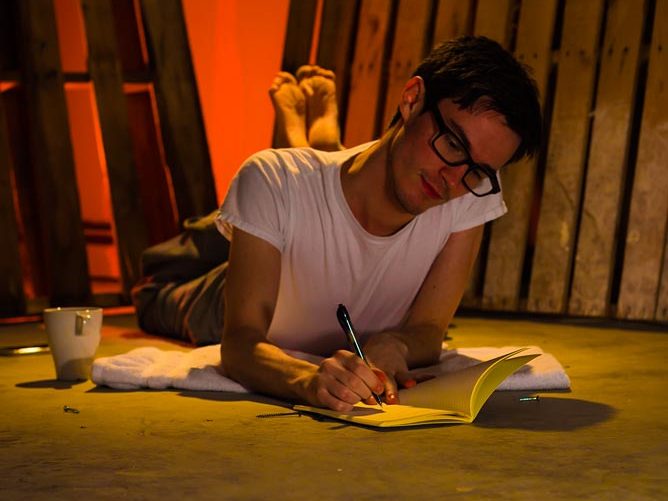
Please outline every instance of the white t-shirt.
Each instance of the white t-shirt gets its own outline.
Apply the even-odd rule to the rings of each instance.
[[[220,231],[230,240],[232,225],[267,241],[281,252],[281,276],[275,313],[268,332],[268,339],[281,347],[325,355],[346,347],[346,339],[336,319],[336,310],[339,303],[345,304],[355,327],[362,339],[372,333],[400,325],[435,259],[451,233],[477,226],[505,214],[506,208],[500,193],[480,198],[467,194],[420,214],[394,235],[382,237],[369,234],[357,221],[344,197],[340,177],[341,165],[354,155],[369,147],[369,143],[338,152],[324,152],[307,148],[262,151],[249,158],[233,179],[217,220]]]

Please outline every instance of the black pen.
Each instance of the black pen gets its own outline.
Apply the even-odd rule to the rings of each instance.
[[[350,349],[369,366],[369,364],[356,338],[353,326],[346,308],[343,304],[339,304],[337,310],[337,318],[347,338]],[[378,405],[382,407],[382,402],[380,398],[377,394],[372,392],[373,395]]]

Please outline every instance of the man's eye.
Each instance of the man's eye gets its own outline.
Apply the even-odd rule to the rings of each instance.
[[[463,148],[460,143],[453,135],[447,133],[444,135],[447,144],[449,148],[453,151],[460,153],[464,151]]]

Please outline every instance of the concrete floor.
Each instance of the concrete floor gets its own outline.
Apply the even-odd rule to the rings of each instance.
[[[572,393],[542,393],[539,402],[519,402],[517,393],[496,393],[485,406],[474,424],[388,431],[378,431],[302,417],[257,418],[258,414],[284,411],[280,404],[265,398],[206,392],[158,391],[120,392],[94,386],[91,382],[70,385],[56,382],[50,355],[0,357],[0,499],[311,499],[602,499],[641,500],[668,499],[668,409],[666,405],[668,337],[664,332],[620,330],[530,322],[457,318],[451,346],[538,345],[561,360],[572,380]],[[188,348],[140,334],[132,316],[107,317],[98,356],[113,355],[144,344],[173,349]],[[4,345],[44,341],[45,336],[39,323],[0,328],[0,342]],[[63,412],[64,404],[81,410],[79,414]]]

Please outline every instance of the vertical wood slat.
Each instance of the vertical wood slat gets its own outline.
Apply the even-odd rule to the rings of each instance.
[[[313,38],[313,32],[317,10],[318,0],[291,0],[289,8],[285,42],[281,70],[295,74],[297,69],[304,64],[308,64],[310,55]]]
[[[69,124],[58,47],[54,8],[51,0],[26,0],[19,3],[21,25],[23,74],[31,128],[30,134],[33,168],[45,254],[47,281],[49,285],[51,303],[61,305],[85,302],[91,297],[84,237],[82,226]]]
[[[350,60],[352,56],[352,45],[354,40],[356,23],[359,5],[359,0],[350,0],[342,2],[335,0],[324,0],[320,34],[318,43],[317,64],[334,72],[336,77],[336,94],[339,111],[339,122],[342,132],[345,128],[347,103],[350,74]]]
[[[515,6],[515,0],[478,0],[474,24],[474,31],[475,35],[488,37],[496,41],[505,48],[509,48],[512,28],[511,22],[513,10]]]
[[[313,32],[317,14],[318,0],[290,0],[282,61],[281,64],[281,70],[291,73],[295,75],[299,67],[309,63],[311,49],[313,41]],[[285,139],[280,137],[277,132],[275,122],[272,134],[272,147],[277,147],[284,146]]]
[[[384,111],[381,127],[385,130],[396,112],[403,87],[424,56],[427,48],[427,38],[431,12],[431,0],[399,0],[392,49],[390,59],[386,66],[388,71],[387,86]]]
[[[129,132],[129,125],[126,101],[123,91],[123,83],[113,24],[109,22],[113,15],[110,0],[83,0],[82,5],[86,25],[89,53],[89,69],[94,86],[110,188],[118,254],[125,296],[129,297],[130,288],[140,279],[140,266],[141,253],[148,245],[146,223],[141,204],[138,179],[132,155],[132,143]]]
[[[532,208],[537,162],[537,157],[525,159],[501,169],[501,176],[505,200],[508,206],[508,214],[493,222],[492,226],[483,294],[483,307],[504,310],[514,310],[518,308],[522,273]],[[518,59],[532,68],[538,89],[544,105],[552,58],[551,51],[552,38],[556,17],[558,1],[524,0],[520,14],[515,54]]]
[[[660,284],[660,288],[657,301],[655,320],[662,322],[668,322],[668,230],[666,233],[664,248],[662,270],[662,276]]]
[[[171,199],[164,195],[170,192],[171,176],[164,162],[159,139],[160,134],[155,119],[155,99],[151,89],[146,89],[130,89],[126,90],[125,100],[128,112],[129,122],[129,132],[132,139],[134,164],[142,167],[137,170],[138,186],[145,216],[148,223],[148,245],[154,245],[169,239],[180,232],[176,210]]]
[[[11,179],[12,162],[3,101],[0,94],[0,232],[3,237],[3,243],[0,247],[0,298],[0,316],[7,316],[22,314],[25,308],[25,297],[20,262],[18,228],[15,212],[13,189]]]
[[[0,71],[5,72],[18,70],[20,65],[19,60],[18,36],[17,29],[17,2],[11,2],[5,1],[0,3]]]
[[[515,4],[515,0],[478,0],[474,20],[473,32],[477,36],[485,36],[494,40],[501,44],[504,48],[508,48],[510,41],[512,12]],[[482,260],[487,253],[489,242],[491,224],[486,224],[485,232],[478,255],[475,262],[461,301],[462,306],[476,308],[480,306],[479,284],[483,279],[482,273],[483,265]]]
[[[181,0],[141,0],[146,35],[154,71],[154,82],[161,129],[167,162],[173,179],[175,196],[180,220],[209,213],[218,205],[209,153],[187,36]]]
[[[622,193],[621,186],[625,176],[638,68],[643,22],[646,11],[646,1],[632,2],[611,2],[609,6],[596,99],[596,105],[588,165],[586,184],[569,307],[569,312],[574,315],[601,316],[608,314],[615,255],[615,242],[619,228]]]
[[[473,17],[473,0],[440,0],[438,3],[434,28],[433,45],[435,46],[444,41],[468,35],[472,32]]]
[[[47,281],[45,249],[42,243],[39,209],[36,202],[38,198],[30,154],[31,150],[26,101],[25,96],[26,88],[17,85],[3,92],[2,97],[8,128],[8,136],[13,165],[13,180],[16,191],[16,213],[18,221],[19,240],[22,269],[24,276],[24,291],[27,299],[33,296],[47,297],[49,293],[49,287]],[[18,23],[19,18],[18,12],[16,18]]]
[[[586,158],[587,141],[595,78],[598,47],[604,4],[604,0],[567,0],[564,13],[564,20],[553,111],[552,116],[546,168],[533,262],[527,310],[537,312],[562,313],[566,309],[570,276],[574,254],[576,230]]]
[[[474,0],[438,0],[438,3],[435,17],[432,45],[434,47],[445,41],[454,39],[465,35],[469,35],[473,32],[474,12],[475,3]],[[462,302],[463,306],[470,306],[477,305],[476,291],[480,273],[480,256],[478,256],[474,264],[473,271],[463,295]]]
[[[668,0],[657,0],[649,59],[648,74],[633,186],[617,316],[621,318],[651,320],[659,316],[657,303],[668,220],[668,176],[666,172],[668,159]]]
[[[349,147],[357,145],[375,138],[377,133],[376,126],[376,119],[379,103],[383,103],[379,95],[385,57],[387,35],[390,23],[391,3],[386,0],[362,0],[360,11],[357,35],[350,79],[351,79],[346,122],[346,128],[344,144]]]

